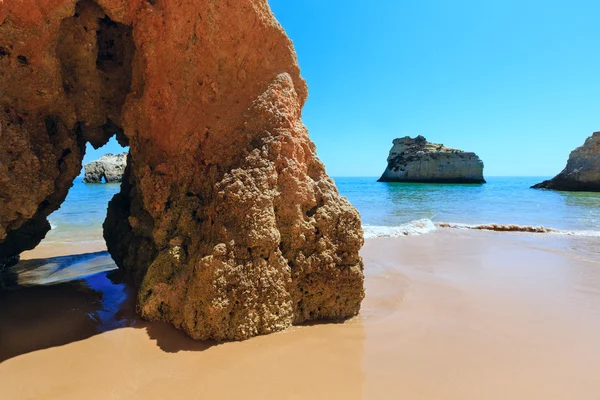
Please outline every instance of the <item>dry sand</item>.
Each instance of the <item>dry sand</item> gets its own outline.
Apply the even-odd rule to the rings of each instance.
[[[212,399],[478,399],[600,399],[600,249],[599,240],[541,234],[513,234],[442,229],[429,235],[391,239],[368,239],[363,251],[366,264],[367,295],[361,316],[345,323],[296,327],[288,331],[237,343],[218,344],[192,341],[169,326],[140,321],[134,316],[131,292],[115,272],[102,272],[84,280],[22,289],[0,294],[0,399],[138,399],[171,398]]]

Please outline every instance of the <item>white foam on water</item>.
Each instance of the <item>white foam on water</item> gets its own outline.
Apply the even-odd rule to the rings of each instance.
[[[516,232],[535,233],[557,235],[579,236],[586,237],[600,237],[600,231],[590,230],[563,230],[541,226],[505,224],[470,224],[460,223],[434,222],[429,219],[421,219],[395,226],[388,226],[366,225],[363,228],[365,238],[393,238],[398,237],[422,235],[430,233],[439,228],[479,230],[483,230],[501,232]]]
[[[584,230],[574,230],[568,231],[570,230],[563,230],[565,231],[560,231],[560,234],[571,235],[578,236],[599,237],[600,237],[600,231]]]
[[[420,219],[396,226],[383,226],[365,225],[363,228],[365,238],[389,238],[420,235],[426,234],[436,230],[437,228],[431,219]]]
[[[453,223],[440,222],[435,224],[438,227],[442,228],[459,229],[482,230],[502,232],[517,232],[536,233],[558,235],[580,236],[589,237],[600,237],[600,231],[590,230],[563,230],[541,226],[507,224],[475,224]]]

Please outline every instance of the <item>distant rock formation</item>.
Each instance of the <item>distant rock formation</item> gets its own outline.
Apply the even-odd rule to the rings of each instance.
[[[483,174],[483,163],[475,153],[463,151],[447,147],[441,144],[429,143],[422,135],[414,138],[406,137],[395,139],[387,161],[388,165],[378,182],[405,182],[428,183],[486,183]]]
[[[106,183],[114,183],[121,182],[124,174],[127,160],[127,153],[123,153],[121,154],[106,154],[99,159],[91,162],[85,165],[85,176],[83,181],[86,183],[102,183],[103,177]]]
[[[585,141],[584,145],[577,148],[570,154],[566,167],[554,178],[532,186],[532,188],[539,189],[548,189],[566,191],[600,191],[600,132],[596,132]]]

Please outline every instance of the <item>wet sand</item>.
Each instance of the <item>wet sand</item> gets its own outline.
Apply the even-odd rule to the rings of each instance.
[[[343,324],[322,324],[292,328],[285,332],[236,343],[195,342],[167,325],[146,323],[135,318],[132,292],[122,281],[118,271],[103,271],[79,280],[25,288],[0,294],[0,397],[10,399],[126,399],[147,398],[262,399],[270,398],[303,399],[600,399],[600,245],[597,238],[559,237],[546,234],[502,233],[442,229],[428,235],[388,239],[368,239],[362,253],[365,259],[367,294],[361,315]],[[91,257],[97,264],[103,264],[101,253]],[[85,270],[69,275],[71,280]]]
[[[94,236],[86,238],[87,240],[83,242],[62,243],[50,242],[43,240],[34,250],[22,252],[20,260],[45,259],[55,257],[81,254],[94,253],[107,250],[106,245],[101,235],[101,230],[99,236],[97,232],[93,232]],[[74,239],[78,237],[73,234]]]

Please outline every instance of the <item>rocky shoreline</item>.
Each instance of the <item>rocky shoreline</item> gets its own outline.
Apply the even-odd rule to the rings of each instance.
[[[532,186],[535,189],[545,189],[563,191],[592,191],[596,192],[600,191],[600,132],[594,132],[592,136],[588,137],[584,144],[571,152],[566,167],[558,175],[551,179]]]

